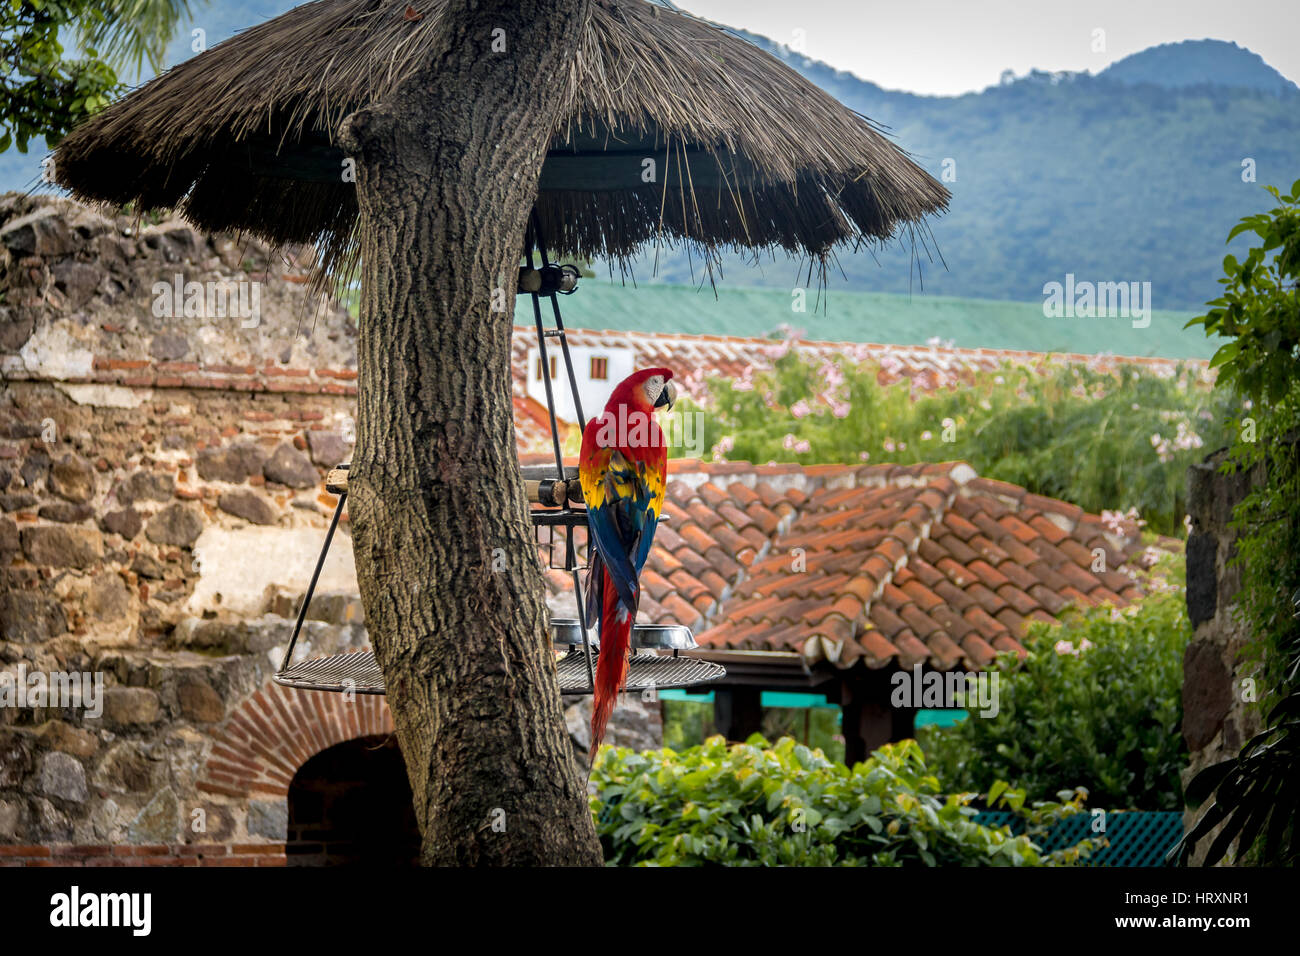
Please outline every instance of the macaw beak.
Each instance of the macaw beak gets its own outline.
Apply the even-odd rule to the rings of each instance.
[[[675,403],[677,395],[676,389],[673,383],[670,381],[665,383],[665,386],[661,392],[655,404],[655,408],[665,407],[670,411]]]

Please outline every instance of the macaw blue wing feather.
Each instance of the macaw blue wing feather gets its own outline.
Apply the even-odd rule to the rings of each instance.
[[[588,523],[596,547],[614,585],[621,604],[633,615],[638,605],[639,589],[637,574],[630,561],[626,544],[618,526],[618,515],[615,509],[607,505],[588,510]]]

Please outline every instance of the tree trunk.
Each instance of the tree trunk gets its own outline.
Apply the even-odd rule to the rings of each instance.
[[[512,414],[510,348],[517,267],[545,153],[565,101],[568,71],[591,0],[452,0],[440,25],[412,21],[411,29],[440,29],[440,41],[428,64],[394,96],[347,117],[340,132],[345,151],[356,159],[362,265],[357,445],[349,480],[354,550],[369,634],[388,686],[388,700],[409,774],[426,865],[599,865],[602,856],[565,727],[548,635],[542,578],[518,464]]]

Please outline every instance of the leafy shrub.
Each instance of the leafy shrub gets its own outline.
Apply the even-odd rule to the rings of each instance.
[[[1188,785],[1188,801],[1202,812],[1179,849],[1184,863],[1198,844],[1208,843],[1204,863],[1212,866],[1231,854],[1234,862],[1292,866],[1300,860],[1300,828],[1295,819],[1300,800],[1300,626],[1291,601],[1300,577],[1300,353],[1300,184],[1298,180],[1286,196],[1273,186],[1265,187],[1280,205],[1268,213],[1246,217],[1228,234],[1253,233],[1258,239],[1242,263],[1232,256],[1224,258],[1224,293],[1200,319],[1208,333],[1230,338],[1213,360],[1222,366],[1221,388],[1237,387],[1249,402],[1257,403],[1258,435],[1244,427],[1223,468],[1225,472],[1242,471],[1252,475],[1251,492],[1234,508],[1233,527],[1239,533],[1234,561],[1242,577],[1233,608],[1248,638],[1242,654],[1264,691],[1260,701],[1263,730],[1245,743],[1237,757],[1205,767]]]
[[[984,790],[1000,779],[1013,781],[1032,794],[1044,794],[1075,786],[1085,787],[1094,806],[1150,810],[1182,810],[1180,773],[1188,761],[1181,730],[1182,655],[1191,635],[1182,588],[1172,587],[1122,611],[1100,606],[1055,625],[1033,624],[1024,642],[1030,653],[1021,665],[1000,672],[998,714],[984,719],[975,714],[951,728],[923,728],[917,735],[930,757],[932,769],[945,783],[959,789]]]
[[[1090,841],[1045,856],[1028,835],[1056,820],[1081,810],[1081,793],[1062,804],[1039,803],[1026,808],[1023,791],[1001,793],[1001,803],[1021,813],[1031,825],[1025,836],[1013,837],[1008,830],[974,824],[973,794],[942,796],[938,779],[927,770],[921,749],[914,740],[886,746],[851,769],[786,737],[772,745],[756,734],[747,743],[728,746],[720,735],[681,753],[666,749],[641,753],[622,748],[604,748],[591,777],[598,790],[591,803],[607,862],[618,865],[846,866],[959,865],[1028,866],[1071,864],[1091,852]]]
[[[703,444],[719,459],[812,463],[879,462],[908,463],[964,459],[982,475],[1019,484],[1037,493],[1064,499],[1092,511],[1136,508],[1157,532],[1169,534],[1182,532],[1186,469],[1211,449],[1227,443],[1226,419],[1239,409],[1227,393],[1212,391],[1199,375],[1185,369],[1170,378],[1126,365],[1112,372],[1101,367],[1055,366],[1039,372],[1011,366],[913,396],[909,381],[878,385],[879,372],[893,369],[889,355],[878,362],[863,353],[821,362],[789,348],[789,342],[773,342],[771,368],[755,369],[741,378],[692,383],[687,393],[706,396],[703,404],[689,407],[704,412]]]
[[[843,762],[845,757],[840,707],[791,708],[763,706],[759,734],[770,740],[789,736],[811,748],[820,750],[831,760]],[[679,751],[702,744],[714,731],[714,705],[710,702],[697,702],[689,700],[662,699],[663,727],[663,746]]]
[[[1227,858],[1234,864],[1292,866],[1300,861],[1300,827],[1295,808],[1300,805],[1300,624],[1293,601],[1300,593],[1300,411],[1300,380],[1295,380],[1284,399],[1260,406],[1258,442],[1238,441],[1224,470],[1240,469],[1262,477],[1233,511],[1233,527],[1239,532],[1233,564],[1240,569],[1241,583],[1233,610],[1248,637],[1239,658],[1261,690],[1259,701],[1247,706],[1260,708],[1262,730],[1244,744],[1238,755],[1205,768],[1188,784],[1188,803],[1202,812],[1184,841],[1184,861],[1198,843],[1207,845],[1205,865],[1214,865]],[[1300,294],[1294,284],[1290,293],[1293,302]]]
[[[1266,403],[1278,402],[1289,394],[1300,368],[1300,288],[1296,285],[1300,272],[1300,179],[1285,196],[1274,186],[1263,187],[1280,204],[1272,210],[1245,217],[1228,234],[1228,243],[1242,233],[1253,234],[1259,243],[1250,248],[1244,262],[1229,253],[1223,262],[1225,276],[1217,281],[1225,288],[1204,315],[1192,319],[1186,325],[1202,324],[1207,336],[1228,337],[1211,361],[1211,366],[1220,368],[1221,384],[1226,389],[1237,388],[1249,398]]]

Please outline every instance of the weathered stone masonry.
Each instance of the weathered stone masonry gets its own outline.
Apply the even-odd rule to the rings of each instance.
[[[310,304],[295,249],[279,253],[233,237],[202,237],[176,221],[147,226],[61,201],[10,196],[0,199],[2,396],[0,404],[0,662],[7,674],[98,673],[104,681],[103,715],[94,719],[78,706],[0,707],[0,863],[283,864],[284,797],[292,771],[314,752],[356,733],[385,733],[389,727],[382,699],[300,701],[268,682],[292,626],[290,618],[335,500],[322,490],[323,472],[348,456],[355,380],[352,324],[341,307]],[[240,319],[156,315],[153,285],[176,277],[203,283],[259,282],[261,311],[256,327],[244,328]],[[339,588],[315,605],[303,647],[318,653],[363,645],[364,635],[346,545],[325,579]]]
[[[1189,768],[1183,774],[1184,787],[1201,769],[1237,755],[1245,742],[1261,730],[1259,707],[1243,698],[1243,681],[1254,674],[1255,667],[1239,657],[1249,636],[1235,615],[1234,601],[1240,588],[1240,568],[1235,565],[1237,533],[1230,527],[1234,508],[1246,497],[1252,485],[1264,479],[1262,471],[1224,475],[1219,470],[1227,457],[1227,450],[1219,450],[1188,470],[1188,510],[1192,528],[1187,543],[1187,608],[1194,633],[1184,655],[1183,734],[1190,752]],[[1193,862],[1199,864],[1211,840],[1203,840]],[[1201,811],[1187,810],[1184,824],[1190,827]]]
[[[6,195],[0,202],[0,674],[99,673],[104,684],[103,715],[91,718],[81,706],[0,706],[0,865],[284,865],[289,780],[310,757],[344,741],[392,732],[384,698],[287,691],[271,683],[336,501],[322,486],[327,469],[350,458],[355,389],[355,324],[338,304],[311,301],[300,249],[273,251],[246,238],[198,235],[180,221],[149,224],[104,216],[69,201]],[[345,513],[296,654],[318,655],[366,646]],[[260,321],[248,329],[240,318],[157,315],[154,283],[174,283],[178,274],[185,283],[259,283]],[[646,746],[658,732],[658,713],[634,707],[625,725]],[[583,735],[585,713],[575,705],[567,715],[575,738]]]

